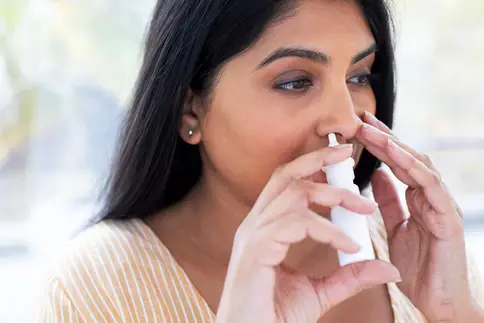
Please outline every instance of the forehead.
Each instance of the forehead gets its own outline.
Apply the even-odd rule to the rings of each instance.
[[[374,43],[374,38],[358,5],[354,1],[338,0],[303,0],[292,15],[267,29],[254,47],[261,55],[280,47],[287,46],[298,46],[311,48],[329,54],[334,53],[340,56],[347,52],[349,56],[367,48]]]

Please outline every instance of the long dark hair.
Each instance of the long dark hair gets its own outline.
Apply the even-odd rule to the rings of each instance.
[[[178,201],[194,186],[201,176],[201,159],[198,147],[186,144],[180,137],[179,130],[185,99],[189,89],[203,97],[209,93],[220,69],[223,64],[255,43],[267,26],[292,13],[298,1],[283,0],[158,0],[148,31],[143,62],[131,105],[122,128],[114,161],[106,188],[104,207],[96,220],[114,219],[143,218]],[[389,126],[392,126],[395,95],[394,56],[390,10],[385,0],[357,0],[376,40],[378,50],[372,72],[380,76],[372,85],[377,103],[377,117]],[[356,183],[362,188],[366,186],[379,163],[372,155],[365,151],[356,170]]]

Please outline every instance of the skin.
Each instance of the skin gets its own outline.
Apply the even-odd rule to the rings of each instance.
[[[374,39],[357,7],[350,2],[304,1],[293,16],[267,30],[254,46],[225,65],[208,102],[190,93],[186,96],[189,111],[183,118],[180,134],[187,143],[200,146],[203,165],[203,178],[183,201],[149,218],[147,222],[172,253],[217,316],[217,322],[347,322],[394,322],[385,282],[404,280],[398,285],[430,322],[480,322],[469,295],[462,219],[460,213],[429,159],[400,142],[389,130],[371,116],[376,110],[375,96],[364,75],[369,73],[374,60],[372,52],[355,63],[354,58],[374,46]],[[367,199],[327,186],[321,167],[353,156],[357,161],[363,146],[389,166],[398,178],[408,185],[407,201],[411,214],[409,219],[403,212],[394,188],[384,173],[378,172],[373,179],[374,192],[388,231],[391,260],[396,266],[377,260],[339,268],[335,249],[354,252],[357,246],[327,219],[330,207],[340,205],[363,214],[374,213],[376,205]],[[323,53],[329,58],[328,62],[316,62],[306,58],[285,57],[259,67],[278,48],[303,48]],[[327,135],[332,132],[339,134],[339,141],[354,144],[340,149],[327,148]]]

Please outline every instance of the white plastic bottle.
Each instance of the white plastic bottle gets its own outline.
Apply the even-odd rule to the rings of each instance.
[[[339,262],[341,266],[362,261],[375,259],[375,255],[370,235],[367,216],[353,212],[338,206],[331,209],[331,216],[332,222],[342,229],[345,233],[361,246],[360,252],[353,254],[349,254],[338,251]],[[347,189],[359,195],[360,193],[358,186],[354,184],[354,169],[355,161],[350,157],[344,161],[336,164],[325,167],[323,170],[326,174],[328,184],[337,187]],[[329,134],[329,146],[331,147],[339,145],[336,138],[335,133]]]

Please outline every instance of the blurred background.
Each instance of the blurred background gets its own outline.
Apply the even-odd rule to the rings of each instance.
[[[0,0],[0,323],[20,323],[33,322],[38,296],[45,281],[45,273],[51,259],[55,258],[73,235],[95,211],[98,205],[97,197],[105,179],[119,122],[126,108],[140,62],[142,39],[155,0]],[[402,0],[396,6],[397,44],[397,62],[399,70],[399,95],[395,128],[400,137],[412,146],[431,155],[464,211],[467,242],[484,276],[484,253],[479,249],[484,243],[484,0]]]

